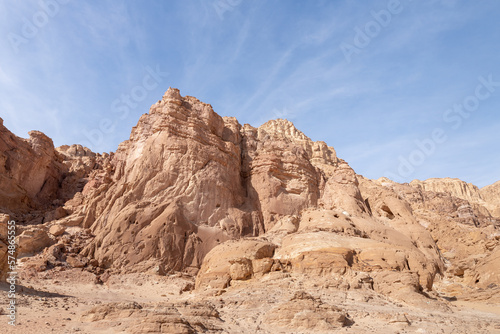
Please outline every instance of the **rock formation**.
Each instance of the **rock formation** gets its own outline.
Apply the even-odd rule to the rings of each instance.
[[[492,185],[486,186],[480,189],[481,196],[486,203],[485,205],[492,215],[496,217],[500,217],[500,200],[499,202],[500,194],[500,180]]]
[[[476,206],[477,209],[486,212],[484,209],[488,211],[486,214],[491,216],[500,217],[500,205],[498,199],[500,195],[500,181],[480,189],[476,186],[458,179],[445,178],[441,179],[434,178],[423,181],[415,180],[409,184],[420,189],[427,191],[438,193],[445,193],[454,197],[463,199]]]
[[[28,139],[18,138],[3,126],[3,120],[0,119],[0,204],[1,210],[22,211],[45,204],[57,198],[59,183],[61,182],[63,165],[56,153],[51,139],[39,131],[31,131]]]
[[[109,173],[95,173],[82,191],[87,210],[81,213],[82,225],[91,229],[97,238],[84,250],[84,255],[98,260],[101,267],[144,271],[146,266],[157,268],[161,272],[186,269],[196,271],[206,253],[217,244],[229,239],[261,235],[272,228],[282,218],[300,214],[301,210],[319,206],[327,208],[341,207],[354,213],[363,213],[367,210],[360,196],[354,171],[343,161],[337,158],[334,149],[321,142],[313,142],[286,120],[271,121],[257,128],[247,125],[241,126],[234,118],[220,117],[207,105],[192,97],[181,97],[177,89],[169,89],[161,100],[151,107],[150,113],[143,115],[132,132],[129,140],[121,144],[113,156]]]
[[[42,211],[47,212],[49,221],[63,214],[62,206],[64,202],[72,198],[76,192],[81,191],[91,170],[101,168],[102,161],[106,159],[107,155],[102,156],[94,153],[80,145],[64,146],[55,149],[52,140],[44,134],[38,131],[29,131],[29,139],[19,138],[3,126],[3,121],[0,117],[0,211],[15,215]]]
[[[324,142],[314,142],[287,120],[272,120],[257,128],[239,124],[235,118],[218,116],[209,105],[189,96],[182,97],[177,89],[171,89],[141,117],[129,136],[113,154],[96,154],[79,145],[54,148],[51,139],[34,130],[28,139],[18,138],[0,124],[0,210],[18,221],[18,252],[20,256],[34,256],[25,267],[40,272],[56,267],[81,268],[94,274],[96,283],[103,283],[112,275],[131,273],[167,275],[179,272],[196,277],[195,293],[222,295],[227,289],[257,286],[278,277],[291,277],[302,286],[317,281],[337,291],[362,291],[366,295],[378,294],[412,305],[429,305],[429,294],[446,293],[461,296],[500,285],[499,249],[500,239],[500,182],[481,189],[457,179],[432,179],[399,184],[385,178],[371,180],[359,175]],[[272,308],[272,313],[262,318],[267,329],[277,325],[281,330],[329,331],[352,322],[345,311],[297,288],[297,294]],[[192,332],[204,326],[223,326],[212,306],[202,306],[204,318],[197,323],[182,306],[171,304],[134,329],[138,332],[172,330]],[[138,315],[149,313],[131,304],[109,305],[106,317],[115,317],[123,311]],[[0,265],[5,266],[5,240],[3,231],[0,235]],[[84,316],[98,322],[101,310],[98,306]],[[404,315],[393,321],[408,322]]]
[[[432,178],[424,181],[417,180],[413,180],[410,185],[415,187],[420,188],[426,191],[439,192],[447,193],[453,196],[466,200],[470,202],[476,202],[482,200],[479,188],[471,183],[467,183],[459,179],[445,178]]]

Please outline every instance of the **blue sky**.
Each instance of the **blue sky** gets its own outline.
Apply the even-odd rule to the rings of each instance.
[[[55,145],[81,143],[98,152],[114,151],[120,142],[127,139],[138,118],[172,86],[211,105],[221,116],[236,116],[240,122],[258,126],[269,119],[287,118],[312,139],[325,141],[360,174],[370,178],[388,176],[400,182],[437,177],[456,177],[481,187],[500,180],[500,22],[500,2],[494,0],[476,1],[353,1],[192,0],[174,1],[85,1],[67,0],[15,1],[0,0],[0,115],[9,129],[19,136],[26,137],[28,131],[37,129],[53,138]]]

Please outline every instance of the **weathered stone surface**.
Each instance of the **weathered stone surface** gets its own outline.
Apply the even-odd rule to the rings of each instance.
[[[440,179],[434,178],[423,181],[415,180],[410,183],[411,186],[427,191],[437,193],[445,193],[450,195],[467,201],[467,206],[475,206],[475,209],[482,211],[482,214],[495,216],[495,217],[500,218],[500,205],[498,199],[500,196],[500,181],[480,189],[476,186],[458,179],[444,178]]]
[[[49,229],[49,233],[53,235],[54,236],[58,236],[63,235],[66,229],[64,226],[58,225],[52,225]]]
[[[272,309],[265,318],[266,324],[272,328],[272,326],[282,327],[296,331],[310,330],[327,331],[333,330],[337,328],[342,327],[347,323],[346,313],[341,309],[332,305],[325,304],[319,299],[313,297],[309,294],[299,290],[290,301],[277,306]]]
[[[194,292],[193,281],[175,290],[190,305],[172,304],[146,310],[130,305],[111,305],[90,312],[85,320],[119,324],[121,319],[130,318],[136,322],[127,328],[138,333],[153,332],[187,333],[220,331],[219,310],[225,319],[223,331],[234,332],[241,327],[236,318],[248,311],[258,315],[245,324],[255,323],[254,332],[264,328],[271,333],[276,327],[282,332],[330,332],[348,322],[345,312],[333,306],[340,300],[324,302],[303,292],[291,300],[269,300],[256,296],[277,288],[281,291],[302,291],[304,285],[328,298],[345,291],[343,304],[350,299],[364,303],[377,298],[444,310],[443,293],[451,293],[450,298],[494,298],[499,281],[500,208],[500,182],[480,189],[457,179],[432,179],[400,185],[385,178],[370,180],[359,175],[325,143],[312,141],[287,120],[272,120],[256,128],[230,117],[219,117],[208,104],[170,88],[132,130],[129,140],[122,143],[113,154],[96,154],[80,145],[53,147],[52,141],[40,132],[31,132],[29,140],[18,138],[7,130],[0,118],[0,210],[19,222],[18,238],[20,256],[37,254],[24,259],[26,271],[47,275],[73,268],[92,273],[94,283],[105,284],[121,273],[145,273],[165,276],[184,275],[192,279],[197,274]],[[6,215],[0,215],[0,276],[5,273],[6,254]],[[217,309],[192,303],[199,295],[221,304]],[[401,316],[385,319],[387,324],[406,325],[415,320]],[[233,298],[230,305],[224,305],[222,296]]]
[[[473,284],[485,289],[493,285],[500,286],[500,247],[496,247],[495,250],[483,259],[479,260],[477,265],[473,267],[470,274],[471,278],[469,284]]]
[[[293,271],[318,275],[327,275],[333,273],[344,274],[347,270],[368,271],[407,271],[411,269],[418,272],[418,276],[423,287],[430,289],[440,263],[434,263],[415,247],[413,245],[406,247],[363,238],[344,236],[323,231],[313,233],[293,234],[284,238],[282,246],[276,252],[275,259],[290,261]]]
[[[221,289],[227,287],[231,280],[242,280],[250,278],[257,273],[264,273],[270,270],[273,263],[271,259],[273,256],[275,245],[271,243],[258,240],[242,240],[238,241],[230,241],[213,248],[206,256],[196,279],[196,289],[207,288],[217,288]]]
[[[50,237],[47,232],[46,229],[37,227],[32,227],[22,231],[17,238],[18,249],[19,255],[25,255],[34,253],[38,252],[51,245],[56,241]]]
[[[482,199],[480,191],[478,187],[470,183],[467,183],[459,179],[454,178],[433,178],[423,181],[417,180],[413,180],[410,184],[411,186],[419,188],[425,191],[440,192],[447,193],[453,196],[466,200],[470,202],[475,202]]]
[[[149,114],[143,115],[132,132],[129,140],[122,143],[113,155],[108,177],[100,176],[103,182],[95,182],[92,174],[83,192],[86,211],[83,226],[91,228],[96,238],[84,251],[84,255],[96,258],[102,266],[130,270],[143,270],[136,266],[147,257],[156,266],[164,267],[164,271],[198,269],[206,253],[220,242],[245,236],[257,236],[271,230],[280,219],[299,214],[301,210],[321,204],[330,208],[338,207],[355,212],[367,212],[359,192],[355,173],[345,162],[337,158],[334,149],[321,142],[313,142],[286,120],[270,121],[258,128],[247,125],[242,126],[233,118],[217,116],[210,106],[192,97],[182,97],[177,89],[169,89],[161,100],[152,106]],[[147,246],[160,244],[172,239],[167,248],[159,246],[159,252]],[[149,240],[145,247],[141,246],[142,240]]]
[[[52,140],[42,133],[38,131],[30,131],[28,140],[17,137],[3,126],[3,121],[0,122],[0,209],[12,211],[25,210],[31,205],[39,205],[52,200],[56,198],[58,185],[61,180],[61,175],[60,171],[62,167],[60,160],[55,152]]]
[[[493,216],[500,218],[500,181],[499,181],[491,185],[486,186],[480,189],[480,193],[482,198],[486,203],[485,205]]]
[[[0,209],[12,214],[25,213],[30,209],[48,209],[56,202],[69,199],[78,191],[82,190],[88,175],[92,169],[102,167],[100,162],[107,160],[103,156],[95,154],[80,145],[64,146],[55,150],[52,140],[44,134],[38,131],[30,131],[28,139],[18,138],[3,125],[3,121],[0,117]],[[60,209],[55,215],[61,215],[62,213]]]
[[[220,331],[218,326],[221,322],[219,314],[211,304],[207,303],[160,303],[154,306],[150,305],[143,306],[135,302],[124,302],[120,303],[110,303],[94,307],[82,314],[81,319],[86,322],[96,322],[104,320],[109,321],[120,319],[127,322],[125,328],[126,332],[135,334],[150,333],[158,333],[189,334],[208,331],[211,333]]]
[[[80,255],[69,255],[71,256],[67,256],[66,261],[71,267],[76,268],[82,268],[86,266],[88,262],[88,260]]]

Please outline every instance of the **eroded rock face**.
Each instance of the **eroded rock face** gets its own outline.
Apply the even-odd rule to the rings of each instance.
[[[275,326],[291,330],[300,330],[329,331],[334,330],[347,324],[347,318],[345,312],[341,309],[332,305],[325,304],[319,299],[314,297],[309,294],[299,290],[290,301],[277,306],[270,310],[265,319],[269,327]]]
[[[29,134],[29,139],[23,139],[16,136],[3,126],[3,120],[0,119],[0,208],[4,210],[15,211],[20,210],[24,211],[31,207],[44,204],[51,201],[56,198],[60,181],[62,177],[61,172],[63,167],[59,158],[56,153],[51,139],[39,131],[31,131]]]
[[[273,228],[279,219],[299,214],[302,210],[320,205],[359,213],[368,212],[358,190],[356,174],[345,162],[337,158],[334,149],[321,142],[313,142],[286,120],[270,121],[257,129],[248,125],[241,126],[235,119],[217,115],[210,106],[192,97],[182,97],[177,89],[169,89],[161,100],[152,106],[149,114],[143,115],[132,132],[129,140],[122,143],[112,157],[109,173],[100,177],[100,183],[90,179],[83,192],[86,209],[83,225],[91,228],[97,238],[84,250],[84,255],[97,259],[102,266],[134,270],[143,270],[138,264],[151,259],[149,265],[160,266],[165,273],[171,270],[197,270],[208,251],[222,241],[248,236],[258,236]]]
[[[500,206],[498,198],[500,197],[500,181],[480,189],[476,186],[458,179],[446,178],[439,179],[435,178],[423,181],[417,180],[412,181],[410,185],[428,192],[440,193],[444,193],[454,197],[462,199],[468,202],[465,205],[473,206],[483,214],[486,215],[490,215],[499,218],[500,216]]]
[[[124,302],[122,303],[110,303],[94,307],[83,314],[81,318],[85,322],[95,322],[104,320],[109,321],[118,320],[126,322],[126,332],[136,334],[151,333],[191,334],[208,331],[212,333],[222,332],[220,325],[222,322],[216,309],[210,303],[162,303],[152,306],[149,305],[145,307],[135,302]],[[111,326],[116,328],[122,324],[114,322]]]
[[[499,220],[491,215],[486,203],[481,197],[476,197],[477,193],[472,197],[471,202],[461,198],[453,196],[451,191],[441,187],[439,192],[425,190],[421,187],[413,185],[402,185],[382,179],[376,182],[382,184],[386,188],[394,190],[402,200],[408,203],[412,210],[414,218],[428,231],[438,246],[445,265],[443,275],[448,281],[454,281],[458,285],[480,288],[497,284],[498,270],[494,264],[495,252],[500,244]],[[444,185],[452,182],[463,186],[467,184],[462,182],[443,180]],[[435,180],[431,182],[438,184],[440,180]]]
[[[30,131],[28,139],[18,138],[3,125],[3,121],[0,117],[0,211],[12,214],[24,220],[23,214],[32,213],[36,211],[56,210],[65,201],[73,197],[75,193],[82,190],[91,171],[101,167],[101,161],[107,157],[93,153],[80,145],[65,146],[55,149],[51,139],[39,131]],[[27,220],[35,217],[28,217]]]
[[[467,183],[459,179],[453,178],[432,178],[424,181],[417,180],[413,180],[410,185],[415,187],[420,188],[425,191],[440,192],[447,193],[453,196],[466,200],[470,202],[474,202],[478,201],[482,199],[480,191],[478,187],[470,183]]]
[[[498,182],[480,189],[480,193],[486,204],[485,206],[487,207],[492,215],[500,219],[500,180]]]
[[[268,279],[279,274],[321,278],[341,276],[335,286],[340,289],[361,287],[408,302],[421,298],[445,278],[459,285],[485,288],[498,282],[499,209],[500,182],[482,189],[455,179],[435,179],[399,184],[386,179],[370,180],[359,175],[325,143],[312,141],[287,120],[272,120],[257,128],[239,124],[236,118],[218,116],[209,105],[189,96],[182,97],[177,89],[169,89],[147,114],[142,115],[127,141],[122,142],[115,153],[97,154],[79,145],[53,147],[52,141],[40,132],[31,132],[29,139],[17,138],[0,123],[0,209],[19,217],[23,227],[18,230],[19,251],[25,255],[42,252],[37,271],[56,266],[83,268],[99,275],[129,272],[145,272],[163,275],[176,271],[197,274],[196,291],[215,289],[220,294],[223,289]],[[307,298],[283,306],[286,311],[306,303],[312,317],[325,316],[332,321],[324,324],[324,329],[341,324],[341,314]],[[172,325],[187,331],[195,328],[177,319]],[[162,322],[143,325],[162,329]],[[293,315],[298,327],[303,318]],[[0,234],[0,260],[4,243]],[[270,323],[280,323],[280,319],[269,319]],[[303,328],[312,328],[304,321]]]
[[[276,245],[271,243],[259,240],[243,240],[239,241],[230,241],[213,248],[206,256],[200,271],[197,276],[196,285],[197,289],[208,288],[222,289],[227,287],[232,280],[245,280],[260,274],[264,274],[271,271],[274,261],[272,259]]]
[[[263,229],[258,213],[253,212],[251,206],[245,206],[245,191],[240,177],[241,156],[238,124],[231,120],[226,121],[212,111],[210,106],[190,97],[182,98],[177,90],[170,89],[161,101],[151,107],[150,115],[143,115],[132,132],[129,140],[121,144],[113,157],[110,177],[99,183],[89,182],[84,190],[85,198],[88,208],[83,224],[92,229],[97,238],[86,249],[84,254],[97,259],[102,266],[141,270],[136,265],[146,259],[152,260],[150,265],[159,266],[165,271],[198,268],[205,253],[217,244],[217,240],[226,240],[230,237],[257,234]]]

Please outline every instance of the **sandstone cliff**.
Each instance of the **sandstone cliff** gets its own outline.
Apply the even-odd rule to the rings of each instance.
[[[127,270],[145,270],[145,266],[157,268],[160,272],[190,268],[196,271],[206,253],[220,242],[244,236],[259,236],[271,229],[281,218],[298,214],[304,209],[321,206],[327,209],[339,208],[360,213],[365,212],[366,208],[360,196],[354,171],[343,161],[337,158],[334,149],[321,142],[313,142],[286,120],[271,121],[258,128],[247,125],[242,126],[234,119],[217,115],[210,106],[192,97],[181,97],[177,89],[169,89],[161,100],[151,107],[150,113],[143,115],[132,132],[129,140],[121,144],[113,156],[109,173],[99,176],[99,181],[92,179],[83,190],[86,209],[82,218],[83,226],[91,228],[97,238],[82,252],[86,256],[96,258],[101,266],[121,268]]]
[[[487,215],[491,215],[496,217],[500,217],[499,212],[498,195],[500,195],[500,181],[492,185],[487,186],[481,189],[474,185],[458,179],[447,178],[437,179],[439,178],[434,178],[423,181],[415,180],[410,183],[411,186],[427,191],[439,193],[445,193],[455,197],[463,199],[476,206],[477,210],[482,210]]]
[[[219,117],[208,104],[170,88],[147,114],[142,115],[130,135],[113,154],[97,154],[79,145],[54,148],[51,140],[40,132],[30,132],[29,140],[16,137],[0,124],[0,210],[19,222],[19,255],[31,257],[26,263],[27,269],[42,272],[55,267],[83,269],[95,275],[97,284],[105,281],[112,275],[138,272],[164,275],[179,272],[196,276],[195,291],[220,294],[233,287],[260,285],[274,277],[290,277],[305,285],[317,280],[334,289],[370,291],[412,305],[429,305],[429,294],[463,296],[500,285],[497,261],[500,241],[500,182],[482,189],[457,179],[432,179],[399,184],[385,178],[371,180],[359,175],[324,142],[314,142],[287,120],[272,120],[256,128],[230,117]],[[350,323],[347,314],[303,293],[275,309],[277,315],[265,318],[268,323],[286,327],[290,316],[300,318],[298,308],[305,306],[313,318],[329,318],[322,326],[328,330]],[[0,265],[4,265],[5,241],[0,233]],[[308,331],[311,324],[297,320]]]
[[[423,181],[417,180],[413,180],[409,185],[420,188],[426,191],[439,192],[447,193],[453,196],[466,200],[470,202],[477,202],[482,200],[479,188],[471,183],[467,183],[459,179],[445,178],[433,178]]]
[[[56,153],[51,139],[39,131],[31,131],[28,139],[22,139],[14,135],[2,125],[4,121],[0,118],[0,210],[25,211],[29,208],[34,208],[56,199],[63,169],[62,161]]]
[[[28,139],[19,138],[4,127],[2,118],[0,119],[0,210],[16,215],[17,214],[43,210],[45,211],[59,207],[67,200],[71,199],[76,192],[81,191],[91,170],[101,168],[101,161],[104,157],[94,153],[80,145],[65,146],[55,149],[51,139],[39,131],[30,131]]]

